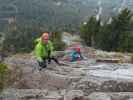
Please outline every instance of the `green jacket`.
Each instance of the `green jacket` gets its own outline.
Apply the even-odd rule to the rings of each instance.
[[[35,53],[37,60],[42,61],[43,59],[41,58],[47,58],[48,56],[48,51],[52,52],[50,53],[53,54],[54,48],[52,43],[49,39],[48,44],[44,44],[39,37],[39,39],[38,39],[36,39],[35,42],[36,44],[35,49]]]

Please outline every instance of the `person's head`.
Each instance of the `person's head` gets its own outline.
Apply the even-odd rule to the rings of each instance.
[[[42,34],[41,39],[43,43],[48,43],[49,38],[49,34],[46,32]]]
[[[73,49],[77,52],[80,52],[80,50],[81,52],[80,47],[76,47]]]

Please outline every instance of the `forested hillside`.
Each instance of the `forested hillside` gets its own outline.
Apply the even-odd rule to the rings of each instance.
[[[22,25],[20,26],[25,25],[32,26],[36,25],[44,29],[45,30],[54,30],[58,28],[58,30],[73,31],[77,31],[77,29],[82,20],[86,20],[89,16],[94,15],[96,15],[100,6],[102,9],[102,11],[101,16],[105,18],[106,16],[106,18],[111,15],[111,16],[118,12],[119,8],[124,7],[129,7],[131,10],[133,6],[132,4],[132,0],[129,0],[125,2],[122,0],[100,0],[102,1],[96,0],[5,0],[1,0],[0,3],[0,27],[2,31],[7,29],[7,26],[9,23],[8,19],[13,17],[15,20],[15,24]]]

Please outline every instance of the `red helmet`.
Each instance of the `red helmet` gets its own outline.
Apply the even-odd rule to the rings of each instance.
[[[80,47],[77,47],[73,49],[77,52],[80,52],[81,51]]]

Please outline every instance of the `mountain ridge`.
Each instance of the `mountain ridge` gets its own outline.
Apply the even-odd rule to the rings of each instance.
[[[82,22],[92,15],[97,15],[99,11],[100,8],[101,10],[101,17],[105,17],[102,19],[108,19],[108,17],[115,15],[121,9],[127,7],[129,7],[129,9],[133,9],[133,3],[130,5],[126,5],[131,3],[129,2],[123,2],[126,0],[115,0],[111,1],[103,0],[27,0],[13,0],[15,1],[9,0],[5,0],[0,2],[0,23],[7,23],[6,24],[7,26],[8,21],[5,22],[5,19],[4,22],[3,21],[3,19],[13,17],[17,18],[16,19],[18,24],[24,23],[24,25],[29,24],[34,25],[32,24],[36,24],[42,27],[50,28],[54,26],[59,28],[60,27],[64,27],[66,31],[71,27],[74,28],[76,27],[77,28],[72,30],[77,30],[81,22]],[[131,1],[133,0],[128,0]]]

